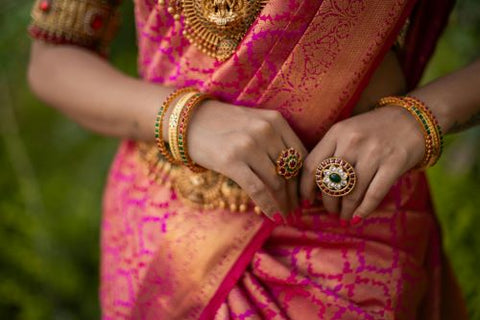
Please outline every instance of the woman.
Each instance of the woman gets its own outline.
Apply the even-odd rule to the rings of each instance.
[[[29,73],[30,86],[39,97],[90,130],[124,139],[114,160],[105,193],[102,230],[101,303],[103,319],[445,319],[466,317],[462,300],[441,251],[439,229],[433,213],[424,172],[414,169],[427,158],[426,167],[440,154],[440,130],[451,132],[477,124],[480,107],[478,84],[480,61],[422,88],[415,88],[451,9],[452,1],[406,0],[326,1],[277,0],[248,2],[229,0],[135,1],[141,80],[127,77],[94,52],[104,52],[114,26],[117,1],[83,0],[36,1],[30,33],[34,38]],[[197,174],[157,156],[157,149],[135,141],[154,142],[154,123],[157,127],[157,143],[163,153],[164,141],[172,143],[178,123],[177,105],[185,109],[190,98],[181,97],[171,109],[173,88],[192,87],[209,95],[211,99],[193,104],[188,124],[188,163],[209,170]],[[340,194],[321,181],[326,173],[324,160],[333,157],[341,159],[338,184],[348,184],[350,193]],[[290,178],[282,173],[282,151],[293,149],[295,165]],[[424,112],[417,116],[406,99],[380,101],[382,108],[372,109],[382,97],[408,94],[415,97],[414,104]],[[422,118],[431,125],[421,127]]]

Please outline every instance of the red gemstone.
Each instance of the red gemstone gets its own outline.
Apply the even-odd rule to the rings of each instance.
[[[103,17],[99,15],[95,15],[92,20],[90,24],[91,26],[94,30],[99,30],[103,25]]]
[[[50,2],[46,0],[44,0],[40,2],[39,5],[40,10],[45,12],[49,11],[50,7]]]

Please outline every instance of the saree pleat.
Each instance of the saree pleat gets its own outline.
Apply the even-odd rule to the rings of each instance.
[[[280,221],[273,222],[249,211],[245,213],[234,213],[224,210],[201,210],[189,207],[178,198],[167,175],[161,179],[152,176],[139,155],[136,142],[124,141],[120,147],[111,169],[104,199],[104,214],[102,228],[102,279],[100,293],[103,319],[401,319],[440,319],[446,298],[443,288],[448,285],[452,296],[460,297],[453,277],[443,277],[440,233],[432,208],[424,173],[413,172],[402,175],[380,206],[360,227],[344,229],[319,206],[298,211],[285,225]],[[182,36],[183,22],[175,22],[165,7],[158,7],[153,1],[135,0],[139,48],[139,72],[145,80],[173,87],[194,86],[230,103],[257,108],[279,110],[306,145],[311,148],[335,122],[349,114],[373,72],[393,43],[416,1],[398,0],[325,0],[321,1],[273,0],[268,2],[231,58],[221,63],[201,53]]]

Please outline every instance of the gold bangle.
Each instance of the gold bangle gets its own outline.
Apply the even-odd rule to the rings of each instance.
[[[199,94],[198,92],[195,91],[187,93],[178,100],[170,116],[169,121],[168,139],[171,152],[173,156],[177,163],[181,163],[181,158],[178,143],[178,126],[180,118],[180,115],[187,102],[193,97]]]
[[[201,102],[205,100],[210,98],[210,96],[205,94],[199,94],[194,96],[187,102],[185,107],[182,111],[180,118],[180,123],[178,129],[178,143],[180,155],[183,164],[193,172],[197,172],[196,173],[205,171],[206,169],[194,163],[188,154],[188,145],[187,140],[188,129],[190,118],[193,113],[194,109],[199,106]]]
[[[177,163],[177,162],[166,148],[163,138],[163,123],[166,113],[170,106],[172,102],[182,94],[193,91],[195,91],[195,88],[187,87],[189,88],[184,88],[176,90],[169,95],[164,101],[157,114],[155,121],[155,125],[154,129],[155,139],[157,147],[160,152],[169,162],[173,164]]]
[[[435,164],[441,154],[443,139],[440,128],[436,119],[431,111],[426,107],[424,103],[417,99],[412,97],[386,97],[379,100],[377,104],[378,106],[395,105],[402,107],[411,113],[420,125],[425,139],[425,152],[423,160],[415,167],[419,169],[425,169]]]
[[[405,100],[410,102],[419,108],[425,113],[426,113],[428,117],[435,132],[433,135],[435,141],[434,146],[434,155],[428,165],[429,167],[433,166],[437,162],[441,155],[443,151],[443,143],[444,145],[443,133],[437,119],[433,114],[431,110],[426,106],[424,102],[415,97],[411,96],[405,96]]]

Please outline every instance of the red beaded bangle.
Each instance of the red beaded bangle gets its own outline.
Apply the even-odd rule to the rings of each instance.
[[[209,98],[209,96],[204,94],[200,94],[192,97],[186,104],[181,113],[180,118],[178,130],[178,143],[179,151],[183,164],[188,167],[191,171],[196,172],[202,172],[206,169],[200,166],[199,166],[192,161],[188,154],[188,150],[187,137],[189,121],[192,114],[195,108],[200,105],[200,103]]]
[[[173,164],[178,164],[182,162],[175,160],[167,149],[163,139],[163,123],[166,113],[170,106],[172,102],[182,94],[189,92],[195,91],[195,88],[187,87],[189,88],[184,88],[176,90],[169,95],[164,101],[157,114],[155,121],[154,134],[155,132],[155,139],[157,147],[160,152],[169,162]]]

